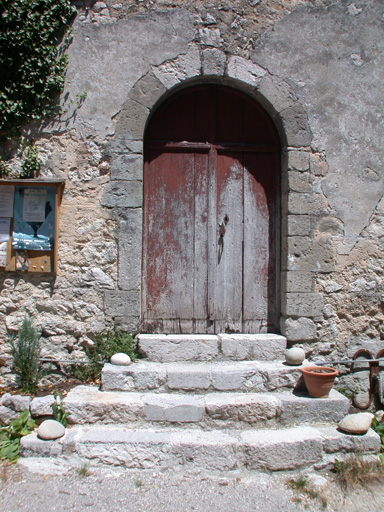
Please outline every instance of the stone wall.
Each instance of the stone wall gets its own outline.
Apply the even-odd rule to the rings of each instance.
[[[339,356],[366,342],[379,346],[383,335],[383,169],[384,151],[378,139],[383,130],[381,85],[384,79],[382,30],[384,7],[381,1],[262,0],[209,2],[177,0],[141,1],[110,1],[102,2],[77,2],[78,14],[73,27],[74,39],[68,51],[69,65],[62,102],[69,111],[61,118],[33,133],[43,161],[42,177],[65,178],[66,184],[61,209],[58,272],[56,276],[1,272],[0,331],[0,356],[5,362],[1,372],[8,375],[10,362],[6,331],[15,331],[26,312],[42,330],[44,353],[64,358],[83,358],[82,346],[102,330],[118,325],[129,332],[138,330],[140,315],[143,136],[147,120],[158,104],[180,87],[203,82],[223,83],[241,89],[261,103],[276,122],[282,141],[282,331],[291,343],[301,343],[312,356],[322,354],[329,358]],[[75,97],[87,92],[85,102],[79,106]],[[17,168],[21,155],[13,154],[12,165]]]

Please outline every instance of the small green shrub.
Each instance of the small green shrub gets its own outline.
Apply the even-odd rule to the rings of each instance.
[[[67,371],[74,377],[84,382],[95,382],[99,380],[101,375],[102,365],[110,360],[111,356],[117,353],[125,353],[133,360],[139,358],[134,348],[134,342],[132,334],[122,333],[117,327],[113,330],[107,331],[96,336],[93,347],[84,349],[89,360],[89,364],[78,365],[74,365]]]
[[[372,422],[371,427],[380,437],[381,441],[381,451],[384,452],[384,419],[382,422],[378,422],[377,418],[375,417]]]
[[[288,482],[288,487],[295,491],[298,495],[295,500],[297,503],[301,503],[307,501],[308,499],[313,500],[318,500],[320,503],[323,510],[327,508],[327,501],[325,497],[312,483],[308,477],[303,475],[299,475],[295,478],[291,478]],[[305,503],[306,509],[309,503]]]
[[[68,415],[64,407],[59,393],[55,392],[54,393],[55,401],[51,406],[54,419],[59,422],[66,428],[68,423],[67,418]]]
[[[23,392],[32,393],[36,391],[37,385],[39,380],[43,374],[39,369],[40,347],[40,339],[41,335],[32,324],[29,318],[25,316],[18,333],[16,341],[13,336],[9,336],[11,348],[11,354],[13,358],[13,370],[17,376],[17,383]]]
[[[32,432],[35,426],[35,421],[29,417],[29,412],[26,408],[19,416],[10,422],[9,426],[0,428],[0,459],[7,460],[14,463],[18,460],[20,453],[20,438]]]
[[[39,154],[38,149],[32,140],[27,147],[26,154],[22,164],[20,175],[19,177],[22,178],[30,179],[38,177],[42,163],[38,156]]]

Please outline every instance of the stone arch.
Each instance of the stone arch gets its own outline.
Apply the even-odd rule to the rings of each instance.
[[[116,119],[115,132],[110,148],[112,158],[111,167],[111,180],[104,190],[101,204],[115,210],[120,222],[118,282],[119,291],[107,292],[105,300],[106,313],[113,314],[118,323],[130,330],[135,330],[139,324],[140,314],[142,214],[143,140],[146,126],[156,108],[176,91],[200,83],[218,83],[242,90],[262,106],[272,118],[280,135],[282,156],[281,168],[282,174],[281,196],[282,232],[281,248],[282,252],[281,281],[281,309],[283,317],[282,330],[284,334],[284,318],[292,316],[292,305],[295,301],[306,302],[299,297],[288,300],[289,284],[293,275],[288,263],[288,227],[289,199],[288,170],[291,162],[300,159],[301,168],[309,168],[310,147],[312,136],[305,111],[288,84],[255,63],[242,57],[228,55],[216,48],[201,49],[197,44],[192,43],[186,53],[152,68],[133,85]],[[305,308],[297,316],[306,316]]]

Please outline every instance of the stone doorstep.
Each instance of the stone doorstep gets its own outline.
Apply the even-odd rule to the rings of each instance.
[[[89,386],[79,386],[71,391],[63,401],[64,407],[70,415],[69,420],[72,424],[114,423],[144,425],[153,423],[170,424],[192,424],[204,428],[236,428],[275,427],[279,425],[291,426],[306,423],[321,423],[338,422],[348,413],[349,403],[348,399],[333,389],[328,399],[314,399],[307,396],[298,396],[288,392],[279,392],[266,394],[254,393],[208,393],[203,395],[185,394],[122,392],[104,392]]]
[[[246,360],[260,360],[264,361],[284,359],[287,341],[284,336],[269,333],[265,334],[229,334],[207,335],[192,335],[139,334],[137,337],[139,350],[149,361],[164,362],[190,361],[231,360],[241,361]]]
[[[211,391],[266,392],[285,389],[290,390],[296,387],[302,374],[300,369],[309,363],[305,361],[302,366],[289,366],[281,361],[270,362],[258,361],[237,361],[193,362],[163,363],[141,360],[128,366],[116,366],[108,363],[104,365],[101,378],[101,387],[103,391],[145,391],[156,390],[162,392],[184,392],[203,393]]]
[[[67,431],[64,437],[55,441],[41,441],[35,433],[21,439],[21,457],[63,457],[68,461],[79,463],[102,464],[144,469],[201,470],[225,471],[236,470],[295,470],[316,465],[320,467],[323,461],[329,461],[331,456],[336,457],[347,452],[362,450],[366,453],[377,453],[380,448],[380,437],[370,429],[363,437],[339,433],[335,427],[319,428],[303,427],[275,430],[256,430],[239,432],[233,431],[214,430],[206,432],[199,430],[128,430],[120,428],[75,427]]]

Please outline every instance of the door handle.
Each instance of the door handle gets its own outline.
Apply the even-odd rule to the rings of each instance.
[[[229,218],[227,214],[225,214],[225,215],[222,222],[218,224],[219,230],[219,234],[220,238],[224,238],[224,237],[226,230],[226,225],[228,224],[229,220]]]

